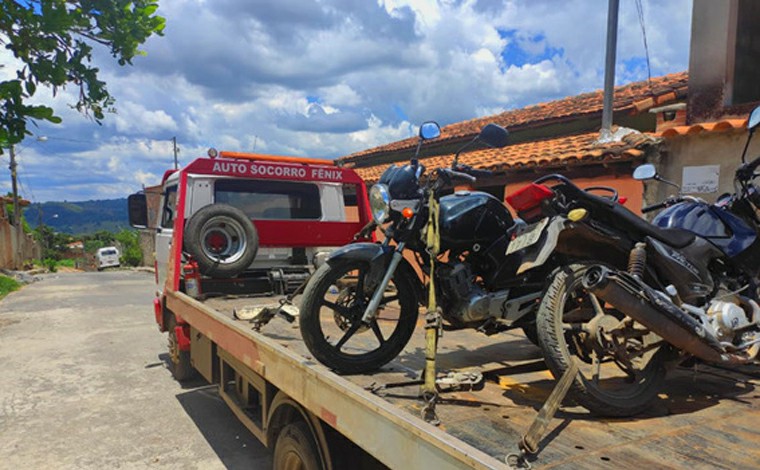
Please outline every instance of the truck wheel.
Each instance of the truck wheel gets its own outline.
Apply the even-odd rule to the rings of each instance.
[[[171,371],[173,376],[176,380],[181,382],[189,380],[194,377],[194,369],[191,364],[190,351],[180,351],[175,328],[177,325],[174,315],[170,314],[167,324],[168,336],[168,347],[171,364]]]
[[[304,421],[298,421],[287,425],[283,428],[278,437],[275,445],[273,461],[273,468],[276,470],[321,470],[322,466],[317,451],[316,443],[308,426]]]
[[[201,273],[211,277],[224,278],[233,277],[241,273],[254,261],[258,248],[258,237],[256,229],[251,221],[241,210],[226,204],[211,204],[200,209],[191,217],[186,227],[184,238],[184,248],[197,261]]]

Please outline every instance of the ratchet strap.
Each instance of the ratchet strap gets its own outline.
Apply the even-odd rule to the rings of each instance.
[[[424,380],[421,390],[425,405],[422,412],[424,420],[435,425],[440,423],[435,413],[435,406],[438,396],[436,384],[436,359],[437,343],[441,328],[441,314],[436,302],[434,269],[436,258],[440,251],[439,214],[439,204],[435,198],[434,191],[431,190],[429,200],[429,215],[426,238],[427,251],[430,256],[429,291],[428,305],[425,320],[425,332],[426,338]]]
[[[526,433],[522,438],[519,444],[520,453],[510,453],[505,459],[510,468],[515,469],[530,469],[531,467],[528,457],[531,455],[535,456],[540,450],[539,445],[542,439],[545,437],[546,431],[550,423],[569,390],[578,373],[578,362],[572,359],[569,366],[556,384],[549,397],[542,407]]]

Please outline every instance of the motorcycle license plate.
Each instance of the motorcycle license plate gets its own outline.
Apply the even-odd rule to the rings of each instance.
[[[532,225],[510,242],[506,251],[506,255],[509,255],[520,250],[528,247],[536,243],[539,239],[550,219],[547,217],[537,223]]]

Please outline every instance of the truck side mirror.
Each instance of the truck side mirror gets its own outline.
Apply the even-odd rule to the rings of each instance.
[[[129,223],[131,227],[144,229],[147,228],[148,223],[147,200],[145,193],[136,193],[128,196],[128,203]]]

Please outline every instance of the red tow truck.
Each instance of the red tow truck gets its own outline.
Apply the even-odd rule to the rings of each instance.
[[[313,359],[301,340],[298,328],[277,317],[264,326],[240,319],[239,311],[272,303],[293,292],[329,254],[329,247],[350,243],[370,219],[366,186],[354,171],[321,160],[213,151],[208,158],[199,158],[180,170],[164,175],[156,227],[148,227],[148,206],[145,194],[130,195],[130,224],[155,232],[158,290],[153,309],[160,330],[168,333],[174,377],[182,381],[197,373],[218,387],[219,394],[242,423],[266,446],[273,449],[274,468],[333,469],[393,469],[508,468],[505,457],[513,451],[555,385],[538,349],[520,334],[505,333],[491,337],[469,330],[447,332],[439,344],[438,365],[442,371],[480,372],[486,379],[482,390],[443,389],[436,411],[441,423],[437,428],[420,418],[425,405],[419,398],[419,375],[424,366],[422,317],[412,341],[396,359],[375,374],[340,377]],[[687,468],[756,468],[760,453],[756,444],[760,438],[760,397],[754,389],[760,382],[749,373],[703,368],[695,382],[696,371],[686,370],[671,375],[667,393],[646,416],[628,420],[599,420],[572,406],[566,406],[548,423],[549,433],[542,441],[537,462],[544,468]]]

